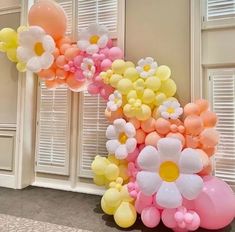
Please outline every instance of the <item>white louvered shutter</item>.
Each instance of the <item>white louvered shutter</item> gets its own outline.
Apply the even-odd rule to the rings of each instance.
[[[105,101],[101,97],[97,96],[92,96],[87,93],[82,93],[80,99],[80,110],[79,114],[81,118],[80,122],[79,151],[79,177],[92,177],[91,164],[94,159],[95,155],[107,156],[107,152],[105,144],[106,142],[105,132],[108,125],[104,114],[106,106]],[[78,27],[78,31],[82,29],[87,27],[90,23],[98,23],[107,26],[113,39],[117,38],[117,20],[118,0],[77,0]]]
[[[67,87],[61,87],[55,90],[50,90],[46,89],[44,82],[41,82],[38,91],[38,104],[37,108],[38,112],[37,117],[37,128],[36,151],[36,171],[39,172],[56,174],[65,175],[69,175],[69,157],[70,135],[70,96],[71,94]],[[72,25],[73,12],[72,8],[73,4],[73,0],[56,0],[62,7],[65,11],[67,16],[67,35],[72,35],[73,30]]]
[[[207,21],[211,21],[225,19],[234,18],[235,16],[235,0],[207,0]]]
[[[37,126],[36,153],[36,171],[39,172],[57,174],[64,175],[68,175],[69,171],[69,145],[70,141],[69,137],[70,133],[70,93],[66,87],[61,87],[55,90],[48,90],[43,82],[41,82],[38,91],[38,103]]]
[[[218,115],[219,121],[216,129],[220,132],[220,141],[217,152],[215,155],[215,175],[219,177],[228,182],[231,186],[235,187],[235,69],[219,69],[215,70],[209,70],[210,94],[210,99],[212,104],[213,110]]]

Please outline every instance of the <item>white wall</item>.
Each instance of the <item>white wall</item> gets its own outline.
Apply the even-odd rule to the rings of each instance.
[[[126,58],[135,62],[137,62],[141,57],[151,56],[155,58],[159,64],[166,64],[172,69],[172,77],[176,82],[178,89],[177,94],[182,104],[187,103],[190,99],[190,1],[188,0],[126,0]]]

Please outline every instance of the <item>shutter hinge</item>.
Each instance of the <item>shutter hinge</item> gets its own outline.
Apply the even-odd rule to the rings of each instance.
[[[211,81],[211,76],[209,75],[208,79],[209,77],[209,81]]]

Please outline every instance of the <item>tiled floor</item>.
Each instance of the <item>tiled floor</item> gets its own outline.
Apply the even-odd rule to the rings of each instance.
[[[0,232],[88,232],[90,231],[78,229],[65,226],[62,226],[44,222],[41,222],[33,220],[17,217],[12,216],[3,214],[0,214]]]
[[[119,228],[115,223],[112,216],[105,215],[100,208],[100,201],[101,197],[92,195],[48,189],[32,187],[27,188],[22,190],[15,190],[3,188],[0,188],[0,214],[3,214],[39,221],[34,223],[45,222],[54,224],[96,232],[115,232],[119,231],[146,232],[151,232],[155,231],[162,232],[170,232],[170,230],[161,225],[154,229],[145,228],[139,218],[133,227],[126,229]],[[235,232],[235,220],[234,223],[223,229],[215,232]],[[22,232],[35,231],[33,230],[14,230],[12,231]],[[205,232],[208,230],[199,229],[198,232]],[[35,222],[31,222],[31,225]]]

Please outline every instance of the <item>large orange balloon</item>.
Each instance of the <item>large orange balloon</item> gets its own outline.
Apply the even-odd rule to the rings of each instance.
[[[28,21],[30,26],[39,26],[41,27],[50,35],[56,40],[57,40],[63,37],[66,31],[67,23],[67,19],[64,11],[60,5],[55,2],[51,0],[40,0],[32,6],[29,12],[28,17]]]

